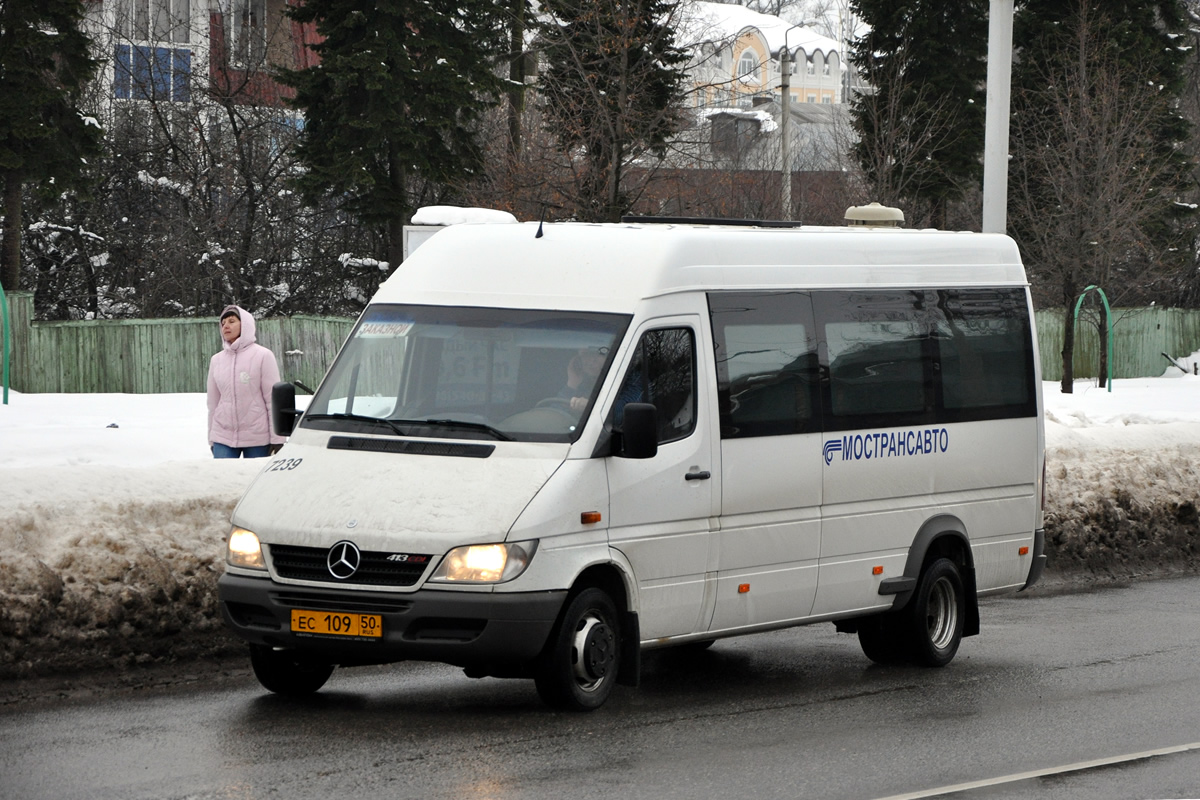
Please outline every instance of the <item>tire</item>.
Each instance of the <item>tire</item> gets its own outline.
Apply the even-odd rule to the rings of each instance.
[[[894,665],[907,661],[907,649],[903,640],[901,622],[893,612],[860,619],[858,623],[858,636],[860,645],[864,653],[871,661],[883,665]]]
[[[576,595],[569,603],[543,655],[534,680],[538,694],[550,707],[575,711],[590,711],[599,707],[607,700],[616,682],[620,656],[620,629],[615,605],[606,593],[599,589],[588,588]]]
[[[324,685],[334,670],[333,665],[299,659],[292,651],[279,651],[267,646],[250,644],[251,665],[256,676],[262,686],[273,693],[289,696],[302,696],[314,693]]]
[[[961,642],[966,612],[963,582],[956,564],[949,559],[940,558],[929,565],[922,574],[910,603],[904,612],[907,618],[905,624],[910,656],[915,664],[931,667],[943,667],[952,661]]]

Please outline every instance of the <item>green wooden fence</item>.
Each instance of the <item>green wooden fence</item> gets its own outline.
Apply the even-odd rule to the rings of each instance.
[[[1144,308],[1114,308],[1112,376],[1118,378],[1157,376],[1172,368],[1162,353],[1180,358],[1200,350],[1200,310],[1171,308],[1148,307]],[[1062,378],[1062,356],[1064,329],[1064,311],[1060,309],[1038,310],[1036,316],[1043,379],[1056,381]],[[1073,352],[1074,375],[1078,378],[1098,376],[1102,343],[1094,321],[1096,315],[1085,310],[1076,326],[1076,336]]]
[[[9,301],[14,313],[12,388],[20,392],[152,393],[205,392],[209,358],[222,347],[216,317],[200,319],[112,320],[89,321],[32,321],[32,294],[11,292]],[[313,388],[320,381],[353,323],[351,319],[301,315],[256,321],[256,341],[275,352],[283,380],[300,381]]]
[[[25,291],[8,293],[12,339],[11,388],[26,393],[61,392],[171,393],[204,391],[209,358],[221,347],[216,317],[201,319],[118,320],[60,322],[33,321],[33,296]],[[1181,357],[1200,350],[1200,310],[1150,307],[1145,309],[1114,309],[1114,378],[1159,376],[1170,366],[1161,353]],[[257,340],[276,354],[283,378],[316,387],[354,322],[350,319],[299,315],[257,321]],[[1040,310],[1036,315],[1043,379],[1060,380],[1063,321],[1062,310]],[[1085,314],[1077,329],[1074,357],[1075,377],[1093,377],[1098,373],[1100,345],[1098,333]]]

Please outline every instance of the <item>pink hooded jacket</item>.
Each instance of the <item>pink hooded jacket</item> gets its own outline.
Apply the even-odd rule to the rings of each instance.
[[[270,424],[270,407],[272,386],[281,379],[274,353],[256,342],[256,326],[252,314],[232,304],[222,311],[222,316],[231,309],[237,312],[241,322],[241,336],[231,344],[222,340],[222,350],[211,357],[207,381],[208,437],[210,444],[219,443],[238,448],[283,443],[286,439],[273,433]]]

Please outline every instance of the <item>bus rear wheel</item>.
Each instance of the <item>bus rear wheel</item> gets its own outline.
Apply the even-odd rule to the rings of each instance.
[[[911,601],[905,611],[906,616],[905,625],[910,657],[916,664],[931,667],[943,667],[952,661],[961,642],[966,612],[966,601],[962,577],[956,564],[948,558],[940,558],[930,564],[923,572]]]

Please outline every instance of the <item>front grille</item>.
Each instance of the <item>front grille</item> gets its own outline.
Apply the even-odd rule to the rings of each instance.
[[[339,580],[330,573],[327,566],[328,548],[319,548],[282,545],[268,545],[276,574],[281,578],[344,584],[387,586],[412,586],[419,580],[432,560],[432,556],[423,554],[406,554],[406,560],[388,560],[395,553],[362,551],[360,564],[356,573],[347,579]]]
[[[413,605],[411,601],[399,599],[395,600],[384,600],[375,595],[367,599],[357,599],[352,594],[335,597],[299,592],[276,591],[271,593],[272,600],[283,607],[319,611],[386,614],[403,613],[409,611]]]

